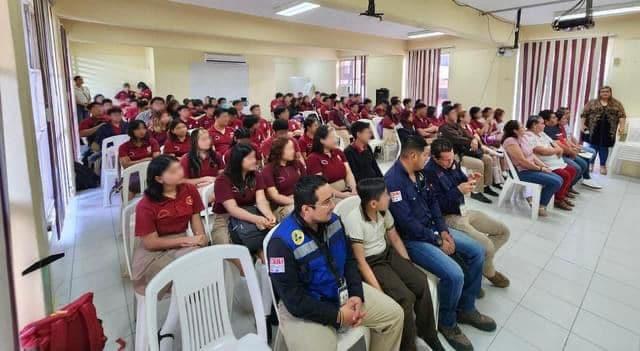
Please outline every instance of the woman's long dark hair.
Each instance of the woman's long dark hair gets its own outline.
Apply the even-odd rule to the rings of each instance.
[[[176,129],[179,124],[185,124],[183,125],[187,126],[186,123],[185,123],[179,119],[175,119],[169,123],[168,134],[169,138],[173,141],[178,141],[178,139],[176,135],[174,133],[175,127]],[[188,133],[187,136],[188,138]]]
[[[140,82],[137,84],[137,88],[142,90],[146,89],[150,89],[149,88],[146,83],[142,82]]]
[[[507,138],[512,137],[517,138],[516,130],[520,129],[520,123],[516,120],[510,120],[505,124],[503,132],[503,136],[501,142],[502,144]]]
[[[330,130],[328,126],[326,125],[321,125],[316,131],[313,141],[312,148],[311,152],[322,154],[324,153],[324,145],[320,141],[326,139],[329,135],[330,134]]]
[[[195,176],[200,174],[202,164],[201,163],[202,161],[199,155],[200,151],[198,145],[199,134],[202,132],[208,133],[205,129],[197,128],[190,133],[191,145],[190,149],[187,155],[190,174]],[[221,168],[221,165],[215,153],[212,148],[208,148],[207,153],[208,161],[211,167]]]
[[[160,155],[152,160],[149,164],[147,170],[147,187],[144,192],[153,202],[161,202],[164,198],[164,185],[156,181],[156,177],[160,176],[175,162],[179,162],[178,159],[173,156],[167,155]]]
[[[140,120],[133,120],[128,124],[128,128],[127,133],[130,138],[131,142],[137,142],[135,141],[144,142],[149,140],[149,134],[144,121]],[[141,126],[145,127],[146,132],[144,137],[140,139],[135,138],[135,134],[134,132]]]
[[[231,153],[225,169],[224,173],[231,181],[233,185],[237,187],[240,191],[244,190],[245,186],[249,188],[254,188],[256,183],[256,176],[255,172],[248,172],[245,178],[242,177],[242,165],[243,161],[250,153],[255,152],[251,146],[243,144],[237,144],[231,149]]]

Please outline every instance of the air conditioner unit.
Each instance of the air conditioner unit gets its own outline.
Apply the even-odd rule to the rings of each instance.
[[[244,56],[236,55],[226,55],[220,54],[204,53],[204,62],[217,63],[228,63],[247,64],[246,60]]]

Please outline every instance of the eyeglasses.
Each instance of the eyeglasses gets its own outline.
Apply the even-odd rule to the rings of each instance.
[[[336,197],[335,194],[332,194],[331,197],[327,198],[327,199],[322,201],[317,204],[313,205],[310,206],[315,209],[317,207],[328,208],[334,205],[334,201]]]

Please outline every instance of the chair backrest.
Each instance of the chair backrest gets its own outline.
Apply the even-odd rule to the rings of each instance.
[[[302,115],[305,120],[309,115],[315,115],[317,119],[318,117],[318,115],[316,111],[304,111],[303,110]]]
[[[335,213],[341,217],[345,217],[353,210],[360,207],[360,199],[358,195],[352,196],[344,199],[337,204],[334,210]]]
[[[129,202],[128,198],[130,181],[131,176],[136,173],[139,175],[139,179],[140,189],[142,193],[146,189],[147,177],[147,171],[150,161],[146,161],[131,166],[127,168],[122,171],[123,184],[121,193],[122,197],[121,208],[124,208]]]
[[[270,260],[268,256],[268,250],[267,252],[268,244],[272,236],[275,231],[279,226],[279,224],[275,226],[268,232],[263,241],[263,253],[266,261],[265,265],[266,265],[267,272],[269,272],[269,266]],[[278,319],[280,319],[279,312],[277,304],[273,287],[273,285],[269,278],[269,287],[271,294],[272,299]]]
[[[519,178],[517,171],[511,160],[509,155],[507,151],[505,149],[503,152],[504,156],[509,168],[510,172],[509,172],[512,178],[517,181],[520,181]]]
[[[121,212],[121,230],[124,248],[125,260],[129,277],[132,277],[132,265],[133,253],[135,245],[135,210],[140,198],[138,198],[133,200],[125,206]]]
[[[372,120],[368,119],[359,119],[360,122],[368,123],[370,126],[371,132],[372,130],[373,138],[376,140],[380,140],[382,139],[378,132],[376,125]]]
[[[395,160],[398,160],[400,157],[402,149],[402,145],[400,137],[400,133],[398,132],[398,128],[395,128],[394,133],[395,131],[395,137],[398,149],[397,148],[397,152]]]
[[[101,167],[102,171],[111,170],[117,170],[119,165],[118,162],[118,150],[120,146],[129,140],[129,135],[117,135],[103,139],[101,147]]]
[[[214,191],[214,183],[205,186],[198,189],[201,199],[205,209],[204,211],[205,225],[205,230],[209,240],[212,240],[211,235],[211,214],[209,210],[209,200]]]
[[[382,136],[380,132],[381,128],[381,124],[383,120],[383,117],[376,116],[371,119],[373,122],[376,132],[381,139],[382,137]]]
[[[636,117],[637,118],[627,118],[627,124],[628,126],[626,140],[624,141],[633,142],[640,142],[640,118]]]
[[[183,350],[224,349],[224,342],[235,339],[232,328],[226,294],[224,272],[224,260],[239,260],[247,281],[256,324],[258,337],[267,345],[265,315],[256,274],[249,251],[246,247],[238,245],[215,245],[198,249],[176,259],[161,270],[147,285],[145,294],[147,336],[151,351],[159,351],[157,317],[157,308],[158,294],[167,284],[172,283],[172,298],[177,300]]]

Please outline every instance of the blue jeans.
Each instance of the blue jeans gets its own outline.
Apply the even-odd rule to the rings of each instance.
[[[460,255],[468,267],[465,273],[455,260],[448,256],[438,247],[430,243],[418,241],[404,241],[411,260],[440,279],[438,286],[439,312],[439,324],[449,328],[457,324],[457,311],[467,312],[475,310],[475,300],[480,291],[485,253],[485,249],[476,241],[462,232],[452,229],[448,229],[456,245],[456,253]]]
[[[576,176],[572,182],[572,186],[576,184],[581,178],[589,179],[589,169],[587,161],[579,157],[572,159],[568,157],[563,157],[564,161],[571,166],[577,170]]]
[[[590,164],[593,164],[596,158],[597,154],[595,149],[587,144],[588,143],[583,143],[582,147],[582,151],[588,152],[592,154],[593,155],[589,161]]]
[[[609,148],[610,147],[591,144],[589,144],[592,149],[593,147],[594,153],[594,161],[595,159],[595,155],[599,155],[599,159],[601,167],[602,166],[606,166],[607,161],[609,153]]]
[[[550,201],[551,197],[559,190],[563,183],[562,177],[554,173],[547,173],[540,171],[523,170],[525,171],[519,171],[518,174],[519,178],[523,181],[539,184],[542,188],[540,200],[540,204],[543,206],[547,206]]]

